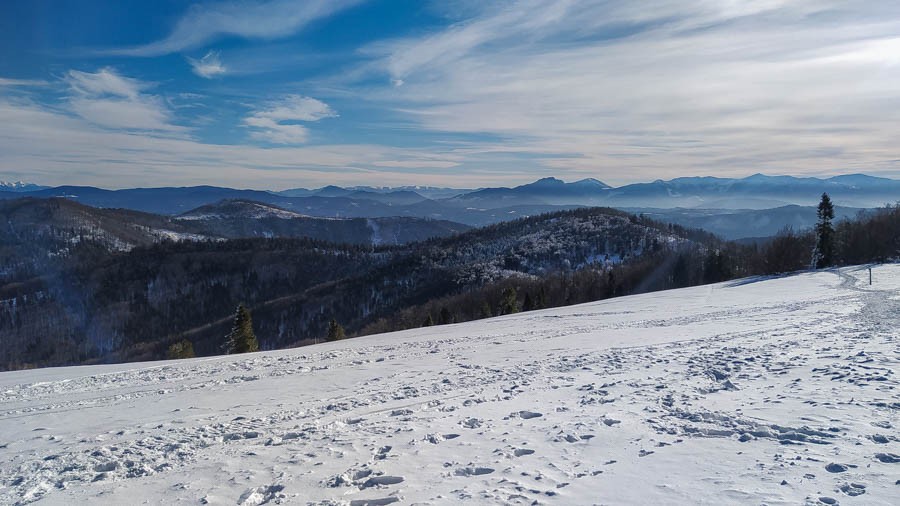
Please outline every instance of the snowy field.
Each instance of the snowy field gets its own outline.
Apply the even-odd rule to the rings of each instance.
[[[873,287],[861,267],[767,280],[752,280],[621,298],[609,301],[369,337],[293,350],[180,361],[0,373],[0,503],[56,504],[454,504],[465,500],[474,504],[807,504],[900,505],[900,265],[876,267]]]

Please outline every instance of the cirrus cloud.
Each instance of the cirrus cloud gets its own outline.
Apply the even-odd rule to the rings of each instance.
[[[194,73],[199,76],[208,79],[216,77],[226,73],[227,69],[221,61],[219,53],[214,51],[210,51],[206,55],[199,59],[187,57],[186,59],[191,66]]]
[[[176,24],[170,34],[163,39],[141,46],[111,50],[106,53],[127,56],[159,56],[199,47],[211,41],[228,36],[250,39],[274,39],[284,37],[295,33],[314,21],[328,17],[356,4],[361,0],[271,0],[262,2],[232,1],[192,5]]]
[[[326,118],[337,117],[337,113],[327,104],[314,98],[297,95],[290,95],[277,102],[271,103],[268,107],[255,111],[243,120],[244,125],[253,129],[251,136],[256,139],[277,144],[301,144],[308,141],[308,128],[295,122],[315,122]]]
[[[113,129],[138,130],[173,133],[184,132],[185,128],[174,124],[172,114],[165,102],[160,97],[143,92],[152,84],[121,75],[112,68],[103,68],[94,73],[72,70],[68,71],[64,79],[70,90],[68,100],[71,110],[80,117],[96,125]]]

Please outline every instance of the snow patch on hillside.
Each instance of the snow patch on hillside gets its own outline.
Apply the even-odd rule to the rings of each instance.
[[[865,269],[846,269],[771,279],[751,279],[375,336],[291,350],[170,362],[48,369],[0,374],[0,503],[91,504],[161,503],[250,504],[304,503],[327,504],[453,503],[564,504],[896,504],[900,477],[898,402],[900,265],[875,267],[872,287]]]
[[[185,221],[240,218],[249,219],[259,219],[272,218],[285,219],[304,218],[309,216],[275,207],[253,202],[241,202],[234,205],[240,205],[240,211],[233,213],[199,212],[190,212],[179,216],[174,219]]]

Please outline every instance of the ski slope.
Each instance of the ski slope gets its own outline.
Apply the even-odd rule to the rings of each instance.
[[[900,265],[876,266],[871,288],[864,267],[736,282],[641,295],[454,325],[425,328],[289,350],[179,361],[38,370],[0,374],[0,503],[56,504],[459,504],[768,504],[897,505],[900,501]]]

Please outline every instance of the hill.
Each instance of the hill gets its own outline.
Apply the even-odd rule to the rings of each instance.
[[[471,229],[469,226],[444,220],[404,217],[360,218],[332,218],[312,217],[269,204],[244,200],[225,200],[217,203],[203,206],[175,217],[175,221],[205,234],[229,238],[268,237],[304,237],[337,243],[379,245],[394,245],[456,234]]]
[[[876,266],[873,285],[868,287],[865,269],[851,268],[771,279],[751,279],[511,315],[469,323],[418,329],[290,350],[159,363],[34,370],[0,374],[0,434],[0,502],[107,503],[160,502],[254,504],[300,501],[321,504],[364,504],[474,502],[516,504],[841,504],[894,505],[900,455],[895,428],[897,404],[896,299],[900,293],[900,266]]]
[[[645,288],[667,286],[668,255],[706,247],[712,236],[654,222],[606,208],[555,213],[508,222],[452,236],[398,246],[341,245],[305,239],[279,238],[236,239],[225,241],[168,241],[130,249],[109,249],[90,241],[82,241],[52,269],[7,274],[0,288],[0,332],[7,337],[7,345],[0,349],[0,364],[9,367],[160,358],[171,342],[190,337],[198,354],[217,354],[235,306],[242,302],[252,309],[264,350],[307,342],[323,336],[329,319],[337,317],[352,333],[438,298],[466,295],[470,300],[456,302],[451,319],[472,319],[486,303],[492,312],[499,311],[498,283],[508,279],[530,288],[533,281],[565,275],[561,288],[544,287],[545,298],[557,304],[611,295],[618,286],[623,294],[633,280],[628,269],[659,270],[657,282],[648,280]],[[584,287],[574,282],[576,272],[585,271]],[[171,220],[196,225],[204,220]],[[614,270],[618,276],[612,285],[608,277]],[[210,216],[205,210],[190,216]]]

